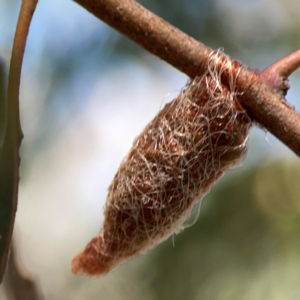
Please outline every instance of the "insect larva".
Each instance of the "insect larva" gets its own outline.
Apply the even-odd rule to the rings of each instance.
[[[172,234],[181,231],[183,223],[189,216],[195,204],[200,201],[210,188],[225,171],[242,160],[246,153],[246,145],[249,130],[251,126],[251,120],[236,98],[239,94],[236,90],[235,82],[241,67],[239,63],[231,61],[219,52],[214,52],[209,56],[206,74],[190,81],[176,99],[166,105],[137,138],[127,156],[121,164],[109,188],[104,210],[105,220],[99,235],[92,239],[83,252],[76,256],[72,261],[72,271],[77,274],[104,275],[118,265],[135,256],[145,252],[164,240]]]

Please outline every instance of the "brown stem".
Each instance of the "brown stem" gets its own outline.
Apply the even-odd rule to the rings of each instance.
[[[0,151],[0,236],[0,283],[1,283],[9,253],[17,206],[19,175],[19,167],[20,161],[19,154],[19,150],[23,136],[20,125],[19,106],[19,91],[21,71],[23,56],[25,50],[26,40],[33,13],[37,4],[37,0],[23,0],[16,29],[10,64],[8,85],[7,94],[7,127],[4,140],[3,145]]]
[[[23,135],[21,130],[19,114],[19,95],[20,85],[21,71],[26,42],[27,37],[31,21],[35,8],[37,4],[38,0],[23,0],[22,4],[15,34],[14,38],[14,42],[12,52],[9,72],[8,91],[8,118],[14,118],[17,125],[18,123],[18,131],[19,139],[23,139]]]
[[[282,95],[281,92],[276,91],[273,87],[262,80],[260,74],[254,74],[247,79],[248,74],[242,74],[238,78],[237,86],[247,86],[247,81],[250,83],[240,99],[243,106],[254,119],[258,123],[272,133],[299,156],[300,156],[300,117],[299,113],[286,104]]]
[[[118,31],[134,41],[146,50],[164,60],[192,78],[204,72],[207,55],[213,50],[195,40],[146,9],[134,1],[130,0],[74,0],[81,5],[97,17],[105,22]]]
[[[133,0],[74,0],[97,17],[105,22],[140,45],[148,51],[164,60],[179,70],[185,73],[192,78],[203,73],[205,69],[206,62],[211,49],[193,39],[163,20],[147,10]],[[245,91],[240,98],[242,104],[253,118],[284,143],[300,157],[300,115],[289,107],[283,104],[282,93],[277,90],[265,80],[262,80],[263,76],[249,69],[244,69],[242,73],[238,76],[237,86],[239,90]],[[277,76],[286,76],[295,70],[298,52],[293,55],[289,55],[286,59],[275,64],[272,72],[280,75]]]
[[[270,66],[265,69],[261,74],[262,79],[268,82],[274,87],[280,91],[285,95],[290,87],[289,83],[287,79],[294,71],[300,67],[300,49],[290,54],[274,63]]]
[[[281,77],[284,78],[288,78],[294,71],[300,67],[300,50],[297,50],[274,63],[263,71],[262,74],[276,74]]]

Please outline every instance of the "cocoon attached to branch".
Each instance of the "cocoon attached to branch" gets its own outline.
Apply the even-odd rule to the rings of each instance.
[[[247,149],[246,143],[251,125],[251,120],[238,101],[238,97],[243,91],[236,90],[236,79],[243,66],[236,61],[232,61],[217,50],[208,57],[206,74],[189,81],[178,97],[166,105],[137,138],[128,154],[121,164],[109,188],[104,211],[105,218],[103,226],[98,236],[92,239],[83,252],[76,256],[72,261],[71,267],[74,274],[104,275],[121,263],[137,255],[144,253],[173,234],[179,232],[183,227],[183,223],[190,215],[194,205],[198,203],[227,169],[239,163],[245,156]]]

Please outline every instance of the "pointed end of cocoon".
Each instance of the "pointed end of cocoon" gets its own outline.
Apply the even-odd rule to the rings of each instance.
[[[84,274],[92,276],[102,276],[107,274],[111,269],[111,265],[110,261],[111,259],[102,255],[99,251],[99,240],[103,238],[100,237],[96,237],[91,240],[91,242],[86,246],[85,250],[73,258],[71,262],[71,272],[77,275],[82,275]]]

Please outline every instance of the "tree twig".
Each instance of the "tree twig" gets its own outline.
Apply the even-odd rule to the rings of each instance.
[[[2,148],[0,150],[0,283],[2,282],[10,247],[17,205],[19,177],[19,167],[20,161],[19,154],[19,150],[23,136],[20,124],[19,107],[19,92],[20,80],[23,57],[25,49],[26,41],[33,13],[37,4],[37,0],[23,0],[16,29],[10,64],[8,85],[7,92],[7,127]]]
[[[290,54],[274,63],[263,71],[262,73],[261,71],[261,76],[279,90],[281,90],[283,93],[285,95],[290,86],[287,80],[287,79],[294,71],[300,67],[300,50],[299,50]]]
[[[204,45],[198,42],[147,10],[133,0],[74,0],[97,17],[128,37],[151,53],[159,57],[186,74],[192,78],[203,73],[205,70],[207,59],[212,50]],[[254,120],[264,127],[284,143],[300,157],[300,115],[283,102],[282,89],[278,90],[278,86],[274,85],[272,80],[263,80],[264,76],[254,71],[244,67],[237,80],[237,88],[244,92],[239,99],[242,104]],[[270,67],[268,76],[284,76],[285,72],[290,73],[294,71],[298,64],[294,61],[299,61],[300,53],[296,52],[289,59],[278,61],[275,66]]]

